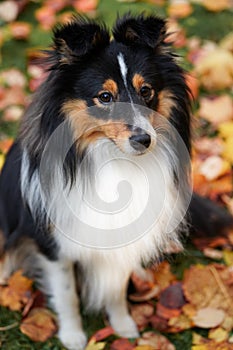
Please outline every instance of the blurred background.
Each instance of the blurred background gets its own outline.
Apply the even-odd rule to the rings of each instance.
[[[148,14],[152,13],[167,18],[167,27],[174,50],[179,56],[180,63],[186,71],[186,79],[193,96],[193,145],[192,150],[193,162],[193,185],[195,191],[215,201],[233,214],[233,90],[233,0],[109,0],[0,0],[0,168],[2,167],[7,152],[17,134],[17,129],[25,109],[30,102],[32,94],[45,78],[45,71],[36,63],[41,51],[51,45],[51,31],[55,24],[68,22],[75,12],[105,22],[110,28],[118,15],[129,11],[136,14],[143,11]],[[153,275],[157,285],[162,289],[173,285],[174,281],[183,280],[185,297],[190,302],[195,299],[190,289],[189,282],[201,290],[208,287],[199,284],[200,271],[190,270],[190,266],[210,266],[215,275],[215,286],[224,291],[225,301],[229,296],[231,303],[225,307],[230,310],[225,316],[228,321],[228,326],[222,326],[217,336],[210,335],[204,326],[196,321],[188,322],[192,311],[181,314],[188,319],[179,319],[173,329],[168,324],[175,314],[164,314],[164,309],[153,310],[149,321],[142,324],[142,330],[149,326],[149,330],[165,326],[160,330],[170,333],[166,336],[172,343],[167,343],[157,339],[148,343],[145,339],[141,344],[125,343],[114,343],[111,333],[102,333],[98,340],[104,339],[103,344],[94,341],[89,350],[107,349],[116,350],[139,349],[184,350],[233,349],[233,340],[232,336],[233,320],[232,300],[233,296],[232,274],[230,288],[218,270],[212,269],[213,264],[217,262],[233,270],[233,231],[228,231],[224,236],[219,232],[213,232],[213,237],[194,237],[188,244],[186,253],[178,255],[171,260]],[[63,349],[57,338],[49,338],[54,331],[50,332],[47,338],[38,338],[28,335],[21,323],[27,313],[22,314],[22,305],[15,310],[9,301],[1,299],[2,286],[0,289],[0,340],[0,348],[5,350],[34,349]],[[89,336],[106,325],[105,320],[95,316],[85,316],[85,323]],[[159,293],[143,298],[138,301],[152,305]],[[146,308],[135,311],[133,303],[130,310],[138,317],[145,317]],[[205,342],[194,336],[193,327],[198,327],[199,337],[205,337]],[[139,294],[143,293],[139,282],[133,279]],[[209,281],[208,271],[201,277]],[[194,303],[194,310],[200,309],[200,304]],[[165,285],[162,278],[165,274],[167,279]],[[45,343],[33,342],[46,339]],[[147,289],[151,291],[152,286],[147,284]],[[42,302],[36,301],[41,308]],[[212,298],[209,290],[208,299]],[[183,278],[186,270],[186,279]],[[14,325],[9,328],[5,325]]]

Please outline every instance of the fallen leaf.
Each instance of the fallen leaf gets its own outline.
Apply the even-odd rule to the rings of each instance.
[[[182,288],[182,284],[181,282],[177,282],[164,289],[161,293],[159,299],[159,303],[161,303],[164,307],[172,309],[178,309],[182,307],[186,302],[184,298],[184,296]]]
[[[143,303],[141,304],[135,304],[130,306],[131,315],[134,320],[136,323],[139,329],[140,330],[144,329],[148,324],[150,320],[150,318],[153,314],[154,312],[154,308],[151,304],[147,303]]]
[[[124,338],[120,338],[122,339],[118,339],[113,342],[110,347],[110,350],[133,350],[134,348],[134,346],[129,342],[130,341]]]
[[[207,137],[200,137],[194,141],[194,148],[197,152],[205,157],[207,157],[213,155],[220,155],[223,151],[224,147],[224,143],[223,140],[218,137],[211,138]],[[221,123],[219,127],[221,127],[222,124]]]
[[[0,81],[4,84],[10,87],[17,86],[23,88],[26,86],[26,79],[23,73],[19,70],[15,68],[11,68],[6,70],[5,70],[0,73]]]
[[[100,342],[96,343],[91,343],[86,346],[85,350],[101,350],[105,349],[106,343],[104,342]]]
[[[137,292],[141,293],[149,291],[153,286],[154,288],[153,277],[153,276],[150,270],[146,271],[145,269],[142,273],[140,270],[140,276],[139,273],[133,272],[131,276],[131,279],[135,288]]]
[[[228,51],[221,48],[218,48],[212,52],[206,57],[202,59],[196,64],[195,71],[198,77],[201,84],[208,90],[216,90],[220,89],[231,88],[233,84],[233,55]]]
[[[154,275],[155,284],[159,286],[161,290],[164,289],[169,286],[172,282],[176,281],[176,279],[175,275],[171,272],[171,268],[170,264],[166,261],[164,261],[158,265],[154,267],[153,271]]]
[[[67,0],[45,0],[44,2],[44,6],[50,8],[55,12],[58,12],[64,9],[64,7],[68,5],[69,3],[69,1]]]
[[[215,249],[210,248],[206,247],[208,248],[204,248],[203,253],[206,257],[217,260],[221,260],[223,258],[223,254],[222,251]]]
[[[233,134],[232,136],[227,138],[225,141],[224,148],[222,154],[223,157],[227,160],[233,165],[233,151],[232,153],[233,147]]]
[[[184,18],[189,16],[193,11],[192,5],[188,2],[185,0],[173,0],[171,4],[168,7],[168,15],[171,17],[180,18]]]
[[[12,138],[8,138],[6,139],[0,140],[0,152],[3,152],[1,153],[6,154],[8,152],[14,141]]]
[[[226,94],[223,95],[214,97],[202,97],[200,100],[200,108],[198,112],[198,115],[211,123],[215,126],[219,126],[222,123],[230,121],[233,117],[233,102],[230,96]]]
[[[92,336],[90,339],[90,341],[93,341],[98,342],[104,339],[105,339],[111,335],[115,334],[114,333],[114,332],[113,328],[109,326],[99,330],[93,335]]]
[[[16,19],[18,15],[19,11],[19,9],[17,5],[16,1],[8,0],[7,1],[3,1],[0,5],[0,19],[6,22],[10,22]]]
[[[160,303],[158,302],[156,306],[156,314],[160,317],[164,318],[165,319],[169,319],[174,317],[178,317],[180,315],[181,311],[181,309],[172,309],[164,306]]]
[[[3,115],[2,120],[6,122],[15,122],[20,120],[24,112],[24,109],[22,107],[18,106],[8,106],[4,111]]]
[[[206,328],[213,328],[219,326],[223,321],[226,314],[225,313],[223,310],[212,308],[208,307],[208,308],[199,309],[196,314],[192,319],[194,323],[197,327]]]
[[[223,256],[224,262],[225,262],[227,266],[233,266],[233,251],[225,250],[223,252]]]
[[[169,327],[167,331],[173,333],[175,333],[180,332],[193,327],[193,323],[190,318],[187,315],[181,314],[179,316],[170,318],[168,321],[168,325]]]
[[[22,22],[16,21],[18,22],[12,22],[9,26],[10,32],[14,39],[19,40],[27,40],[29,37],[32,29],[30,24],[26,22]]]
[[[210,330],[208,334],[208,338],[216,341],[217,342],[221,342],[227,340],[229,335],[228,332],[224,329],[220,327],[213,329]]]
[[[129,299],[132,301],[138,302],[147,301],[152,299],[158,296],[160,291],[160,288],[158,286],[154,286],[149,290],[141,293],[137,293],[131,294],[129,295]]]
[[[209,264],[208,266],[196,265],[185,271],[183,284],[183,288],[186,299],[197,309],[202,309],[206,308],[215,309],[220,309],[224,311],[229,315],[233,315],[233,309],[231,300],[233,296],[233,285],[228,283],[233,280],[233,271],[232,273],[231,268],[220,264]]]
[[[161,332],[163,332],[167,331],[168,327],[168,320],[157,315],[152,315],[150,318],[149,323],[153,328]]]
[[[230,162],[218,156],[211,156],[202,162],[202,163],[199,170],[200,174],[201,174],[209,181],[215,180],[224,175],[230,172],[231,168],[231,166]]]
[[[230,32],[227,36],[222,39],[219,44],[220,46],[220,47],[233,53],[233,32]]]
[[[80,12],[85,13],[91,12],[95,10],[97,6],[98,2],[98,0],[73,0],[72,2],[72,6],[74,7],[76,11]]]
[[[32,285],[33,281],[22,275],[22,271],[20,270],[18,271],[17,271],[9,278],[7,286],[3,287],[1,294],[1,305],[10,308],[11,310],[18,311],[22,309],[23,305],[25,305],[30,298],[32,294]]]
[[[140,345],[138,346],[137,346],[133,349],[136,350],[154,350],[154,347],[150,345]]]
[[[150,331],[143,333],[141,338],[138,339],[137,342],[138,345],[149,345],[153,347],[154,349],[165,350],[175,350],[175,346],[171,343],[170,342],[167,338],[160,334]]]
[[[31,311],[25,319],[21,322],[20,329],[22,333],[28,336],[31,340],[36,341],[45,341],[54,335],[54,334],[57,330],[57,327],[55,321],[54,315],[48,310],[44,308],[35,308],[31,310]]]
[[[55,25],[56,21],[55,12],[51,7],[45,6],[43,6],[41,7],[35,11],[35,17],[40,24],[41,28],[45,30],[51,30],[51,28]]]
[[[205,8],[210,11],[215,12],[219,12],[230,8],[231,7],[231,3],[230,0],[220,0],[216,1],[210,0],[202,0],[202,3]]]

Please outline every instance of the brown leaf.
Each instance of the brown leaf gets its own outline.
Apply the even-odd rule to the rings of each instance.
[[[110,347],[110,350],[133,350],[134,348],[134,346],[129,342],[130,341],[124,338],[120,338],[122,339],[118,339],[113,342]]]
[[[153,280],[153,276],[150,270],[146,271],[145,269],[143,272],[143,276],[133,272],[131,276],[131,279],[135,288],[137,292],[142,293],[147,291],[151,289],[154,285]]]
[[[154,276],[155,284],[159,286],[161,290],[164,289],[169,286],[172,282],[176,281],[176,279],[175,275],[171,272],[171,268],[170,264],[166,261],[164,261],[158,265],[154,267]]]
[[[129,297],[130,300],[137,302],[147,301],[152,299],[158,296],[160,291],[160,288],[158,286],[154,286],[149,290],[142,293],[138,293],[130,294]]]
[[[115,334],[114,333],[114,331],[112,327],[108,326],[109,327],[106,327],[97,331],[90,339],[90,341],[94,341],[97,342],[102,340],[105,339],[111,335]]]
[[[161,317],[157,315],[152,315],[150,318],[149,323],[153,328],[161,332],[165,332],[167,330],[168,326],[168,320]]]
[[[232,296],[233,298],[233,285],[228,283],[233,280],[233,272],[231,271],[231,267],[227,267],[223,265],[217,264],[211,264],[207,266],[197,265],[193,266],[185,272],[183,284],[183,288],[186,299],[193,305],[198,309],[208,308],[219,309],[224,310],[228,315],[233,315]]]
[[[197,139],[194,141],[194,149],[204,157],[214,155],[220,155],[222,152],[224,148],[224,144],[222,139],[218,137],[212,138],[206,137],[202,137]]]
[[[181,313],[181,309],[174,309],[168,308],[164,306],[160,303],[158,302],[156,306],[156,314],[160,317],[164,318],[165,319],[169,319],[174,317],[178,317]]]
[[[140,304],[135,304],[130,306],[131,315],[134,320],[136,323],[139,329],[140,330],[144,329],[148,324],[150,320],[150,317],[153,315],[154,311],[154,307],[148,303],[144,303]]]
[[[182,283],[180,282],[176,282],[178,283],[175,283],[163,290],[160,295],[159,300],[160,303],[167,308],[174,309],[178,309],[182,307],[186,302],[184,298],[184,296],[182,288]]]
[[[48,310],[44,308],[34,308],[22,322],[20,326],[20,328],[21,332],[28,336],[31,340],[36,341],[45,341],[54,335],[54,334],[57,330],[57,328],[53,314]]]
[[[175,350],[175,346],[171,343],[170,342],[167,338],[160,334],[150,331],[151,332],[146,332],[142,334],[142,338],[140,338],[137,340],[137,344],[140,345],[149,345],[153,347],[154,349],[165,350]]]

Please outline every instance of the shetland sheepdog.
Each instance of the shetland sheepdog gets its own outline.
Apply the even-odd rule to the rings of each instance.
[[[157,259],[171,247],[182,247],[180,233],[187,230],[187,209],[191,198],[189,180],[190,126],[190,98],[183,71],[167,43],[166,22],[155,16],[128,14],[116,20],[111,35],[105,26],[78,16],[69,23],[55,29],[52,49],[46,51],[46,64],[49,68],[47,78],[37,91],[23,118],[18,136],[7,157],[0,179],[0,227],[5,238],[4,250],[5,256],[2,279],[7,278],[14,269],[22,267],[27,274],[37,279],[50,298],[59,320],[59,338],[68,349],[85,349],[86,339],[79,310],[79,294],[87,308],[98,310],[104,309],[115,332],[121,336],[133,338],[138,336],[138,330],[128,311],[126,297],[128,281],[132,272]],[[80,294],[76,290],[74,264],[78,264],[78,279],[80,283]]]

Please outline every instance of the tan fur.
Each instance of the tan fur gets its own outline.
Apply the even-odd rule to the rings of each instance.
[[[71,127],[74,133],[75,140],[81,139],[83,141],[79,143],[79,149],[83,150],[85,148],[90,144],[94,142],[99,138],[107,138],[113,140],[122,150],[124,141],[128,139],[131,135],[131,133],[126,126],[125,121],[121,120],[116,121],[112,120],[107,121],[103,119],[98,119],[90,115],[87,110],[87,106],[84,100],[70,100],[64,104],[62,110],[70,120]]]
[[[115,81],[111,79],[107,79],[104,83],[103,86],[103,90],[111,92],[114,97],[116,97],[118,93],[118,87]]]
[[[164,117],[168,119],[170,117],[172,108],[176,106],[176,101],[175,103],[174,95],[167,89],[165,89],[161,91],[158,96],[158,106],[157,111]]]
[[[145,85],[145,81],[142,75],[141,75],[137,73],[133,76],[132,82],[134,87],[137,92],[139,92],[142,86]]]

